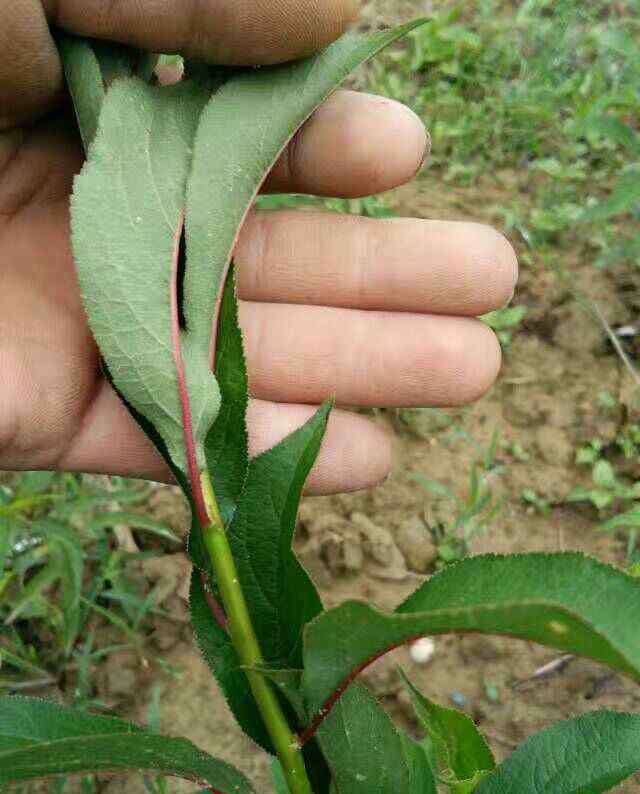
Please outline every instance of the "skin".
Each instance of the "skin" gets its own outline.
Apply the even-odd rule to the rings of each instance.
[[[48,27],[54,24],[76,33],[232,64],[272,63],[312,53],[336,38],[357,15],[353,0],[15,0],[3,3],[0,15],[0,294],[0,467],[7,469],[59,469],[169,479],[167,468],[101,376],[96,348],[86,325],[70,252],[68,202],[73,177],[82,165],[82,153],[64,91],[59,60]],[[267,449],[306,419],[327,395],[335,395],[339,404],[366,406],[432,406],[465,404],[480,397],[492,384],[500,369],[500,347],[493,333],[474,317],[507,303],[517,279],[517,261],[509,242],[490,228],[473,224],[409,219],[373,220],[322,213],[285,211],[251,214],[242,232],[235,256],[252,394],[249,416],[252,453]],[[364,196],[399,186],[413,178],[428,151],[428,137],[420,120],[405,107],[385,99],[343,90],[333,95],[305,125],[271,173],[266,189],[348,197]],[[391,443],[382,429],[364,417],[337,408],[332,417],[321,454],[307,488],[313,494],[369,487],[387,477],[391,466]]]

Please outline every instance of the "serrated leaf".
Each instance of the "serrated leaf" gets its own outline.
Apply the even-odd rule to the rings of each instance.
[[[227,633],[214,618],[206,598],[200,571],[194,569],[192,575],[189,604],[193,628],[198,646],[204,658],[214,675],[231,710],[243,731],[257,744],[269,753],[274,754],[274,748],[265,728],[237,654]]]
[[[588,714],[556,725],[529,738],[488,777],[477,788],[473,794],[598,794],[607,791],[640,770],[640,716],[602,711]]]
[[[100,127],[90,151],[90,157],[76,181],[72,205],[72,238],[77,271],[89,322],[114,383],[125,400],[153,426],[162,439],[175,465],[185,474],[187,470],[182,408],[172,331],[173,267],[176,263],[193,139],[199,116],[209,94],[195,82],[185,82],[169,88],[154,88],[137,79],[118,80],[105,96],[100,117]],[[219,404],[219,390],[209,365],[208,350],[203,353],[193,340],[203,333],[198,320],[188,316],[195,326],[179,332],[191,410],[197,462],[201,470],[205,468],[204,439],[217,415]],[[209,288],[208,299],[215,304],[215,293]]]
[[[242,775],[227,764],[209,756],[186,739],[174,739],[147,732],[122,720],[94,715],[33,698],[0,697],[0,786],[55,776],[133,770],[152,770],[179,777],[212,787],[219,794],[255,794],[254,790]]]
[[[107,90],[115,79],[137,75],[149,79],[156,62],[155,56],[111,42],[107,42],[63,34],[58,34],[57,44],[61,57],[69,91],[71,95],[84,147],[88,150],[97,132],[100,112]]]
[[[209,350],[210,338],[205,329],[214,326],[215,310],[208,297],[220,292],[238,235],[238,231],[268,172],[287,143],[303,123],[353,69],[391,43],[422,24],[424,19],[394,29],[370,34],[347,33],[318,55],[297,62],[257,69],[244,69],[232,74],[203,111],[194,144],[193,167],[187,194],[186,235],[189,266],[186,271],[184,290],[186,314],[205,318],[197,345]]]
[[[308,422],[277,445],[251,461],[246,486],[228,533],[244,594],[247,600],[261,648],[266,662],[295,667],[301,666],[301,630],[307,622],[321,612],[322,605],[314,585],[292,550],[292,544],[298,509],[304,485],[320,449],[331,407],[327,403]]]
[[[640,624],[640,582],[619,570],[577,553],[516,555],[505,557],[490,555],[466,559],[434,576],[403,603],[394,614],[385,613],[359,602],[351,601],[324,613],[310,623],[305,630],[303,690],[309,710],[315,714],[334,699],[367,664],[392,648],[424,635],[469,631],[507,635],[538,642],[568,652],[593,658],[640,680],[640,633],[628,629]]]
[[[346,794],[436,794],[435,780],[424,751],[398,729],[372,695],[362,686],[356,684],[347,691],[319,729],[317,738],[334,776],[337,791]]]
[[[495,769],[495,761],[489,746],[471,718],[465,714],[456,710],[445,708],[427,699],[411,682],[404,673],[401,674],[409,692],[415,713],[432,743],[438,760],[445,770],[445,780],[449,785],[478,779],[478,773],[483,775]]]
[[[205,441],[205,451],[208,469],[211,475],[221,516],[225,525],[229,524],[234,514],[246,481],[249,463],[246,413],[248,402],[248,380],[243,345],[242,333],[239,326],[234,274],[232,269],[224,286],[218,323],[217,340],[215,359],[215,372],[221,395],[221,406],[218,416]]]

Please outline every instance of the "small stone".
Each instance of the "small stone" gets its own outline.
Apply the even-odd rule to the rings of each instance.
[[[350,533],[343,536],[335,534],[329,535],[322,546],[322,552],[328,567],[333,574],[355,573],[360,571],[363,566],[363,550],[358,536],[353,533]]]
[[[452,691],[449,696],[451,701],[455,706],[459,708],[463,708],[467,705],[468,701],[466,696],[462,693],[458,691]]]
[[[402,524],[396,535],[396,543],[403,555],[409,569],[417,573],[424,574],[432,567],[437,558],[438,553],[430,533],[424,523],[419,517],[415,516]]]
[[[435,641],[430,637],[426,637],[418,640],[411,645],[410,650],[410,656],[413,662],[420,665],[426,665],[431,661],[435,653]]]
[[[351,516],[351,521],[354,527],[359,531],[363,541],[363,549],[368,556],[381,565],[391,567],[398,561],[397,553],[398,551],[392,535],[389,531],[377,525],[367,516],[363,513],[354,512]]]
[[[409,574],[404,563],[404,560],[398,549],[398,554],[401,558],[392,565],[382,565],[369,559],[365,567],[366,573],[373,578],[385,581],[393,581],[397,582],[404,581],[408,578]]]
[[[135,671],[129,668],[111,669],[107,674],[106,686],[110,695],[115,698],[130,698],[136,690],[137,678]]]
[[[348,523],[344,517],[336,513],[330,512],[305,520],[305,526],[310,536],[333,534],[343,534],[348,527]]]

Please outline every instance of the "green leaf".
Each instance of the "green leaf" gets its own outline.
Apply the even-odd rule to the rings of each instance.
[[[120,511],[101,513],[90,521],[87,528],[90,532],[96,532],[105,529],[112,528],[119,524],[126,524],[137,530],[142,530],[175,544],[182,544],[181,538],[176,537],[173,531],[162,523],[148,516],[132,513]]]
[[[152,770],[193,781],[199,785],[208,785],[221,794],[255,794],[254,790],[241,774],[228,765],[209,756],[187,740],[170,738],[147,732],[121,720],[93,715],[33,698],[0,697],[0,786],[55,776],[134,770]]]
[[[424,635],[468,631],[508,635],[541,643],[567,652],[590,657],[640,679],[640,633],[629,630],[629,626],[640,625],[640,582],[619,570],[577,553],[516,555],[505,557],[490,555],[468,559],[446,569],[433,577],[404,602],[394,614],[384,613],[360,602],[351,601],[322,614],[308,625],[305,631],[303,688],[309,711],[317,714],[324,704],[331,702],[367,664],[392,648]]]
[[[331,407],[327,403],[308,422],[276,446],[251,461],[246,486],[228,533],[243,589],[265,660],[286,667],[301,667],[301,631],[306,623],[322,611],[322,605],[314,585],[291,549],[299,504],[304,484],[315,461],[323,438]]]
[[[290,790],[287,784],[282,767],[282,766],[277,758],[273,758],[271,766],[273,779],[276,792],[276,794],[290,794]]]
[[[640,135],[629,125],[624,123],[614,116],[599,114],[589,118],[585,124],[586,131],[589,133],[595,133],[601,136],[609,138],[618,145],[628,149],[631,154],[635,156],[640,155]]]
[[[238,235],[238,231],[268,172],[281,152],[297,130],[353,69],[388,45],[423,23],[419,20],[391,30],[367,34],[347,33],[318,55],[297,62],[257,69],[242,69],[231,75],[203,111],[194,144],[193,166],[187,194],[186,229],[188,261],[184,289],[186,315],[203,319],[196,343],[202,350],[210,348],[210,336],[208,332],[215,320],[215,306],[210,299],[211,294],[219,294]]]
[[[449,785],[477,779],[479,772],[482,776],[496,768],[492,752],[471,718],[459,711],[445,708],[428,700],[409,680],[406,675],[401,673],[409,692],[416,715],[424,728],[434,747],[437,758],[445,770],[445,778]]]
[[[218,505],[225,527],[231,521],[246,481],[249,463],[246,413],[248,402],[248,381],[242,336],[238,321],[238,310],[235,292],[234,274],[232,269],[227,278],[222,297],[218,326],[215,362],[215,371],[222,399],[219,414],[206,439],[205,448],[208,470],[211,475]]]
[[[12,536],[9,519],[0,515],[0,576],[2,575],[8,556],[11,550],[11,536]]]
[[[616,531],[620,529],[640,529],[640,509],[635,509],[625,513],[615,516],[598,527],[599,532],[607,533]]]
[[[347,691],[319,729],[317,738],[333,773],[337,790],[346,794],[436,794],[436,785],[426,754],[422,748],[403,734],[394,724],[372,695],[362,686],[356,684]]]
[[[72,651],[80,629],[80,607],[82,595],[82,584],[84,564],[84,554],[79,537],[74,531],[63,525],[58,524],[52,525],[49,519],[47,526],[50,532],[49,539],[50,552],[56,557],[60,581],[60,604],[63,620],[63,641],[65,652],[68,657]],[[37,530],[37,524],[33,527]]]
[[[603,459],[599,459],[596,463],[593,469],[593,478],[594,484],[602,488],[615,488],[617,481],[615,471],[611,463]]]
[[[588,714],[556,725],[529,738],[492,774],[480,783],[474,794],[597,794],[608,791],[640,769],[640,716],[602,711]]]
[[[264,665],[253,668],[261,673],[274,684],[275,688],[283,694],[298,716],[300,720],[306,720],[306,710],[301,691],[302,670],[272,667],[268,665]]]
[[[132,77],[136,73],[148,79],[155,66],[155,56],[114,43],[61,34],[57,38],[57,44],[61,57],[67,83],[72,99],[82,139],[86,150],[88,150],[97,132],[100,112],[107,90],[117,78]]]
[[[271,740],[268,735],[235,650],[228,634],[215,619],[208,604],[202,581],[202,573],[195,568],[192,574],[190,597],[190,610],[193,627],[197,643],[204,658],[214,675],[231,710],[243,731],[255,742],[269,753],[275,754]]]
[[[25,611],[29,607],[33,606],[36,601],[43,598],[44,592],[58,580],[62,573],[60,556],[50,550],[47,562],[31,577],[17,597],[11,602],[11,612],[4,622],[10,624],[16,621]]]
[[[199,115],[209,94],[192,81],[163,89],[151,87],[136,79],[118,80],[104,97],[99,130],[90,151],[90,157],[76,181],[72,205],[72,240],[79,280],[90,325],[115,385],[123,398],[157,430],[175,464],[182,472],[187,472],[182,412],[172,333],[172,265],[177,255],[193,139]],[[185,366],[198,465],[205,468],[204,439],[216,417],[219,405],[219,389],[209,366],[208,347],[205,352],[193,342],[203,332],[197,319],[194,328],[181,329],[180,340]],[[213,305],[216,293],[209,288],[206,295]]]
[[[586,210],[581,216],[581,220],[587,222],[595,222],[607,220],[624,212],[630,211],[640,203],[640,170],[631,170],[619,177],[619,178],[609,198]]]

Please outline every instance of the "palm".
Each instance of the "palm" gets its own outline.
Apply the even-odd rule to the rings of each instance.
[[[25,144],[15,153],[0,185],[0,209],[4,227],[0,242],[0,260],[3,264],[2,288],[0,303],[3,331],[0,341],[0,358],[3,362],[2,419],[0,426],[0,450],[4,450],[4,464],[11,468],[64,466],[64,459],[80,431],[82,420],[100,387],[97,351],[87,328],[77,288],[69,244],[68,197],[71,181],[80,161],[80,151],[72,132],[64,130],[64,124],[49,122],[34,130]]]

